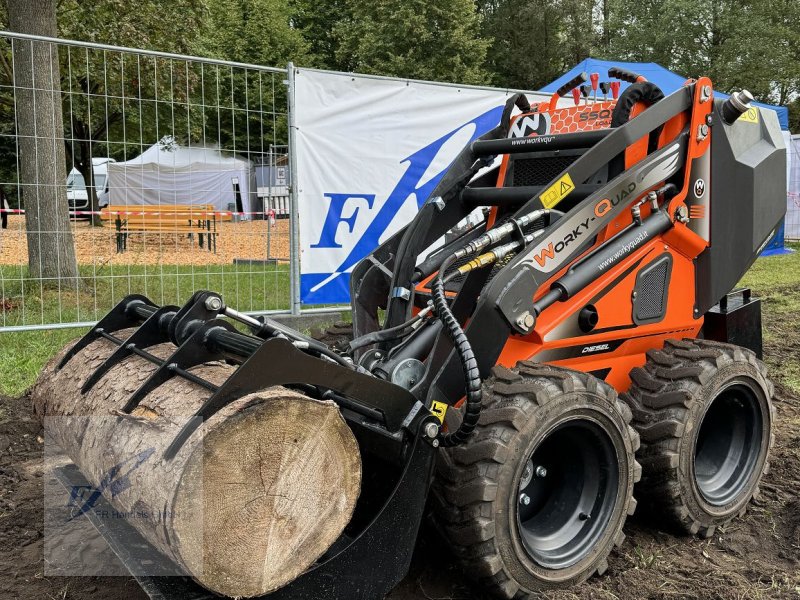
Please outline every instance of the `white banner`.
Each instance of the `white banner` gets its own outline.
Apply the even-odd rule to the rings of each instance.
[[[301,297],[304,304],[349,302],[349,275],[355,264],[410,221],[463,147],[498,124],[506,99],[514,92],[488,88],[451,87],[440,84],[332,73],[300,69],[295,75],[296,146],[301,256]],[[548,99],[549,95],[529,94],[529,101]]]
[[[789,136],[787,132],[783,132],[788,139],[787,140],[788,183],[787,204],[787,211],[785,223],[785,238],[792,240],[800,240],[800,135]]]

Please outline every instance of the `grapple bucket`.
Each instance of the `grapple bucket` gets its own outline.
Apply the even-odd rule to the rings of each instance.
[[[169,403],[175,385],[198,395],[197,409],[177,427],[165,429],[158,463],[180,469],[198,438],[206,434],[203,423],[215,423],[230,413],[241,414],[249,409],[241,401],[268,390],[280,390],[335,407],[357,445],[355,470],[362,469],[352,508],[327,512],[340,518],[342,511],[352,515],[330,544],[290,582],[265,594],[239,594],[267,598],[371,599],[383,597],[407,572],[432,476],[439,421],[405,389],[359,371],[353,363],[317,341],[268,318],[256,319],[227,307],[218,293],[199,291],[183,306],[158,306],[142,295],[127,296],[78,342],[68,349],[42,378],[65,377],[97,342],[106,348],[79,383],[82,397],[103,396],[122,367],[141,369],[136,386],[126,387],[115,411],[120,415],[150,418],[152,404]],[[206,593],[197,582],[210,586],[187,565],[186,552],[164,558],[176,561],[190,577],[179,580],[151,575],[140,563],[153,552],[164,553],[164,547],[152,539],[147,530],[124,521],[113,524],[99,522],[94,512],[89,517],[152,598],[200,598]],[[68,487],[97,483],[92,467],[80,463],[83,454],[67,452],[79,466],[60,469],[57,477]],[[225,378],[204,375],[209,365],[225,366]],[[136,547],[151,546],[146,553],[129,551],[132,539]],[[108,502],[115,508],[117,500],[100,486]],[[331,480],[332,486],[353,484],[345,473],[346,484]],[[220,594],[236,586],[212,588]],[[321,432],[329,419],[324,417],[318,427]],[[325,458],[316,468],[326,469]],[[275,395],[273,403],[284,402]],[[330,451],[332,462],[337,447]]]

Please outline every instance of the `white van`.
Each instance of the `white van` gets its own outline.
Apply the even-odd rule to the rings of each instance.
[[[90,210],[90,205],[88,197],[88,193],[83,176],[76,168],[73,168],[67,178],[67,196],[70,212],[79,211],[86,211]],[[93,158],[93,167],[95,187],[98,200],[98,206],[101,208],[107,205],[109,200],[108,177],[107,165],[116,161],[110,158]]]

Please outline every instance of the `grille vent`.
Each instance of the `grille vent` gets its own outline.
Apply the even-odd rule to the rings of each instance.
[[[639,272],[634,289],[636,293],[633,305],[633,321],[637,324],[642,324],[656,322],[662,320],[665,315],[672,264],[672,258],[670,254],[663,254]]]
[[[513,159],[513,172],[511,186],[515,187],[528,186],[536,186],[545,185],[554,179],[573,163],[580,156],[562,156]]]

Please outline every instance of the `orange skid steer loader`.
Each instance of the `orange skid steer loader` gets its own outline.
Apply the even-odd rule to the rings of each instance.
[[[776,115],[755,108],[747,91],[716,99],[709,78],[692,79],[670,96],[635,73],[611,68],[601,101],[575,95],[577,106],[559,107],[559,100],[586,82],[585,73],[560,89],[551,100],[532,107],[519,93],[508,101],[500,125],[464,148],[413,221],[356,265],[351,277],[353,337],[327,345],[271,320],[240,314],[214,292],[197,292],[184,307],[157,307],[144,296],[129,296],[63,356],[57,370],[68,370],[78,354],[101,339],[116,347],[83,384],[84,395],[124,360],[154,363],[154,371],[118,410],[128,414],[167,382],[179,377],[204,400],[159,459],[169,463],[209,420],[241,396],[280,386],[314,399],[334,402],[357,443],[363,474],[353,516],[332,545],[293,580],[261,597],[273,600],[378,600],[406,575],[426,505],[467,573],[498,598],[528,598],[543,590],[566,587],[606,570],[609,552],[624,542],[623,525],[637,507],[689,534],[707,536],[745,511],[767,467],[773,421],[772,386],[761,361],[761,302],[736,285],[779,226],[785,211],[785,149]],[[152,598],[186,599],[210,597],[192,580],[138,576]],[[195,368],[218,361],[237,367],[223,383],[204,381]],[[147,348],[172,343],[172,356],[161,360]],[[118,548],[120,531],[102,528]],[[133,570],[137,553],[120,553]],[[66,479],[80,477],[74,468],[61,473]],[[631,84],[617,97],[619,79]]]

